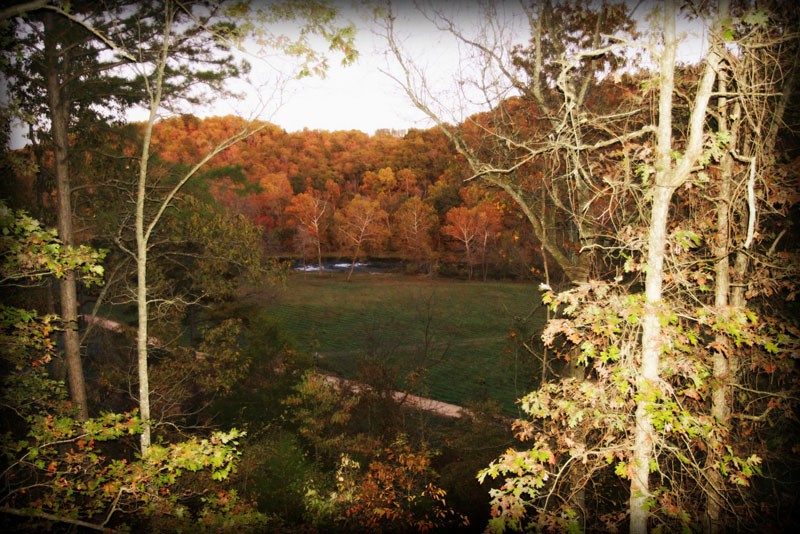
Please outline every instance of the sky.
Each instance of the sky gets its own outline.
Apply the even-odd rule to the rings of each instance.
[[[288,71],[286,61],[259,53],[256,46],[251,43],[241,56],[252,65],[249,83],[235,81],[229,84],[230,88],[246,97],[242,100],[222,99],[209,106],[184,110],[200,117],[231,114],[270,121],[289,131],[308,129],[339,130],[358,130],[371,134],[380,128],[402,129],[431,127],[433,123],[413,106],[398,84],[380,71],[387,67],[384,40],[373,33],[368,16],[363,10],[356,10],[351,1],[332,0],[339,10],[342,22],[352,22],[357,28],[356,47],[360,55],[356,63],[345,67],[340,64],[340,56],[330,55],[330,67],[325,78],[313,77],[287,81],[285,89],[275,94],[276,81],[274,75],[276,71]],[[413,7],[410,1],[395,0],[398,34],[412,53],[423,61],[437,66],[438,75],[444,75],[445,66],[457,64],[459,50],[430,25]],[[470,24],[479,16],[474,4],[465,8],[454,2],[441,2],[455,10],[460,21]],[[14,149],[26,144],[25,130],[13,127],[11,144]],[[147,109],[134,109],[125,115],[129,121],[144,121],[147,117]],[[273,31],[290,35],[296,32],[296,24],[285,23]]]
[[[324,78],[312,77],[290,82],[280,98],[273,98],[271,103],[259,117],[274,123],[289,131],[298,131],[304,129],[345,130],[356,129],[371,134],[380,128],[402,129],[431,127],[434,123],[415,107],[399,85],[382,71],[397,71],[387,59],[386,45],[382,37],[378,36],[366,13],[354,9],[349,3],[338,2],[343,22],[352,22],[357,28],[356,45],[359,55],[357,62],[349,66],[342,66],[337,55],[331,55],[329,70]],[[403,44],[414,57],[427,67],[427,71],[444,86],[452,77],[459,60],[459,50],[455,43],[438,31],[408,2],[395,2],[397,33]],[[218,101],[212,108],[192,111],[201,116],[233,113],[249,117],[259,106],[258,94],[271,96],[273,84],[271,76],[277,61],[261,58],[254,54],[245,54],[246,59],[252,63],[252,86],[234,84],[235,89],[248,95],[246,99]],[[440,2],[465,28],[475,25],[481,15],[476,3]],[[280,29],[290,35],[294,29],[290,24]],[[479,111],[476,106],[471,112]]]
[[[414,106],[399,84],[382,71],[398,73],[398,69],[387,55],[385,40],[376,34],[366,15],[355,10],[349,2],[338,2],[343,19],[354,23],[357,29],[356,46],[360,56],[356,64],[344,67],[332,58],[330,70],[324,79],[308,78],[295,82],[285,95],[279,108],[271,108],[260,117],[276,124],[288,131],[298,131],[304,129],[345,130],[356,129],[371,134],[379,128],[403,129],[432,127],[434,123]],[[403,46],[422,67],[436,92],[443,95],[452,88],[462,54],[456,42],[434,27],[409,1],[394,0],[397,34]],[[485,18],[477,2],[453,2],[433,0],[435,9],[442,9],[467,31],[474,29]],[[500,2],[499,15],[509,26],[509,34],[506,38],[516,43],[524,43],[530,33],[527,21],[517,2]],[[679,51],[679,57],[691,62],[700,57],[700,33],[679,20],[678,29],[685,32],[685,39]],[[247,116],[258,105],[252,94],[243,101],[220,102],[212,109],[201,111],[200,115],[233,113]],[[646,16],[651,11],[653,0],[628,0],[640,27],[647,27]],[[485,106],[467,103],[447,119],[458,121],[473,113],[485,110]],[[260,59],[251,56],[255,79],[259,78]],[[454,96],[444,98],[452,105]]]
[[[341,10],[342,20],[354,23],[357,29],[356,44],[360,56],[355,64],[347,67],[340,65],[338,56],[332,56],[328,73],[324,79],[314,77],[288,81],[284,90],[276,93],[275,72],[286,71],[286,62],[277,57],[265,57],[256,53],[254,46],[246,47],[244,56],[252,65],[250,83],[234,82],[230,88],[245,95],[244,100],[219,100],[211,106],[186,110],[200,117],[231,114],[270,121],[290,132],[306,129],[339,130],[358,130],[371,134],[380,128],[401,129],[433,127],[433,122],[415,107],[399,85],[381,70],[398,73],[395,63],[388,59],[385,40],[376,34],[365,12],[354,9],[350,2],[334,0]],[[454,40],[437,30],[407,1],[395,1],[396,29],[403,46],[424,70],[434,90],[451,108],[456,101],[465,102],[459,95],[446,92],[454,90],[461,52]],[[468,30],[475,28],[483,17],[475,2],[466,3],[440,1],[436,6],[446,10],[460,26]],[[522,43],[529,29],[517,2],[501,2],[500,13],[510,25],[509,39]],[[486,107],[471,103],[468,99],[464,107],[458,108],[455,114],[445,118],[457,121]],[[683,46],[683,57],[698,53],[696,31]],[[649,10],[648,1],[639,2],[635,15],[640,22]],[[18,130],[13,133],[12,146],[17,147],[25,143],[24,133]],[[129,120],[145,120],[146,110],[135,110],[126,114]],[[296,28],[289,22],[275,31],[291,34]]]
[[[383,56],[377,49],[378,39],[363,28],[357,34],[356,47],[359,51],[359,58],[355,64],[342,67],[337,56],[332,56],[326,78],[310,77],[290,82],[280,99],[273,99],[274,106],[268,106],[261,117],[282,127],[288,131],[295,131],[304,129],[339,130],[359,130],[369,133],[381,128],[408,128],[416,125],[429,126],[422,114],[412,106],[397,84],[378,70],[386,65]],[[268,76],[258,72],[261,62],[258,58],[249,57],[253,67],[252,77],[256,87],[238,86],[249,96],[243,101],[230,100],[218,102],[212,109],[204,110],[203,114],[232,113],[248,116],[259,104],[253,93],[262,85],[266,88],[272,87]],[[268,88],[264,93],[271,93]]]

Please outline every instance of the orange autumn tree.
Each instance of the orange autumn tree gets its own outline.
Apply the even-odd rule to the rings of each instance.
[[[394,233],[395,245],[404,259],[413,261],[419,267],[433,258],[434,245],[432,235],[438,225],[438,218],[432,206],[418,197],[414,196],[407,199],[393,215],[392,220],[392,226]]]
[[[329,204],[317,191],[310,189],[293,197],[285,211],[291,223],[297,228],[299,238],[297,242],[303,248],[300,252],[304,254],[306,245],[312,246],[316,251],[319,271],[323,271],[322,260],[322,237],[329,220]]]
[[[370,171],[364,173],[361,190],[364,195],[376,196],[381,193],[389,192],[394,190],[397,184],[397,179],[393,170],[391,167],[383,167],[376,172]]]
[[[389,212],[393,212],[397,209],[403,198],[397,176],[391,167],[385,167],[380,169],[376,172],[368,171],[364,173],[360,191],[362,195],[375,199],[379,202],[381,208]],[[406,172],[403,177],[407,182],[409,179]]]
[[[396,173],[397,188],[405,195],[409,197],[421,195],[421,190],[419,184],[419,180],[414,170],[407,168],[403,168]]]
[[[488,255],[489,248],[495,243],[502,229],[502,212],[497,204],[487,201],[482,201],[472,209],[475,210],[477,221],[477,247],[479,251],[482,265],[482,276],[484,282],[487,279]]]
[[[449,210],[445,217],[446,223],[441,230],[443,234],[457,241],[463,249],[465,259],[468,269],[468,278],[472,280],[477,255],[484,264],[483,275],[486,279],[486,258],[488,247],[496,238],[501,228],[501,211],[492,203],[485,200],[472,207],[458,206]]]
[[[152,137],[154,147],[160,158],[171,163],[177,163],[186,164],[199,158],[215,146],[241,129],[247,123],[243,118],[231,115],[211,117],[202,119],[190,114],[184,114],[159,121],[154,127]],[[238,164],[241,160],[241,153],[237,147],[231,147],[215,157],[210,166],[215,167],[222,165]]]
[[[468,277],[471,281],[473,273],[473,259],[475,244],[478,233],[476,215],[475,211],[465,206],[458,206],[451,209],[446,213],[445,220],[447,224],[442,227],[441,232],[445,235],[459,242],[464,251],[464,255],[468,268]]]
[[[245,214],[256,224],[264,228],[266,234],[280,230],[284,223],[283,215],[292,198],[293,190],[285,172],[266,172],[262,165],[257,165],[249,174],[249,181],[257,181],[260,191],[247,197],[244,203]]]
[[[350,281],[356,262],[365,251],[373,252],[381,250],[385,245],[389,236],[388,215],[380,206],[378,201],[364,197],[360,195],[356,195],[340,210],[335,213],[334,218],[337,239],[341,247],[349,252],[351,259],[351,264],[348,274],[347,280]]]

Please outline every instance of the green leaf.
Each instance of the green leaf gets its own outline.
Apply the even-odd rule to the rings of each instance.
[[[628,474],[627,463],[621,461],[620,460],[615,467],[615,474],[620,477],[626,479],[628,478]]]
[[[762,10],[750,10],[742,17],[742,21],[749,25],[765,27],[769,24],[769,17],[766,11]]]
[[[655,458],[651,458],[649,462],[649,471],[650,473],[654,473],[659,472],[659,465],[656,459]]]
[[[734,33],[732,28],[728,27],[724,29],[723,28],[722,37],[725,42],[730,42],[734,41],[735,38]]]

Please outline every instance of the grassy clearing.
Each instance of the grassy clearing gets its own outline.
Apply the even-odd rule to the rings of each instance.
[[[392,368],[402,377],[398,385],[440,400],[461,404],[474,400],[489,398],[497,400],[509,411],[514,411],[514,400],[529,390],[532,373],[531,364],[508,347],[507,333],[515,318],[525,318],[541,325],[542,317],[537,289],[531,284],[500,282],[471,282],[381,274],[359,274],[348,284],[343,275],[292,274],[288,279],[285,287],[272,294],[257,294],[240,303],[247,314],[265,312],[285,328],[298,349],[314,354],[321,367],[350,378],[357,378],[365,369]],[[428,369],[416,380],[408,380],[409,373],[416,369]]]

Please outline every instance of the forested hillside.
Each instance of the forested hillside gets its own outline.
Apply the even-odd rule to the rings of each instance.
[[[0,121],[26,139],[19,149],[2,142],[0,198],[0,422],[0,524],[8,531],[308,531],[674,532],[792,531],[800,524],[798,276],[800,272],[800,24],[789,1],[615,2],[568,0],[482,4],[460,12],[448,3],[380,2],[353,10],[326,0],[102,2],[13,1],[0,8],[1,68],[5,91]],[[336,62],[351,69],[368,52],[381,56],[383,73],[430,126],[410,129],[289,131],[260,117],[281,104],[284,88],[322,78]],[[276,74],[273,86],[260,85],[248,117],[208,113],[258,71]],[[416,33],[458,52],[455,66],[414,47]],[[358,50],[357,32],[370,32],[381,53]]]
[[[208,163],[220,172],[208,186],[214,199],[264,229],[264,239],[270,253],[319,263],[322,255],[345,258],[397,258],[405,261],[409,272],[433,272],[443,267],[449,274],[506,276],[530,278],[537,249],[526,224],[512,207],[510,199],[501,191],[491,191],[470,182],[469,168],[438,129],[412,130],[399,137],[384,131],[372,136],[356,131],[308,131],[287,133],[271,124],[257,134],[232,147]],[[159,123],[154,132],[154,147],[165,161],[178,164],[190,162],[244,126],[242,120],[232,116],[204,119],[184,116]],[[370,230],[360,239],[362,229]]]

